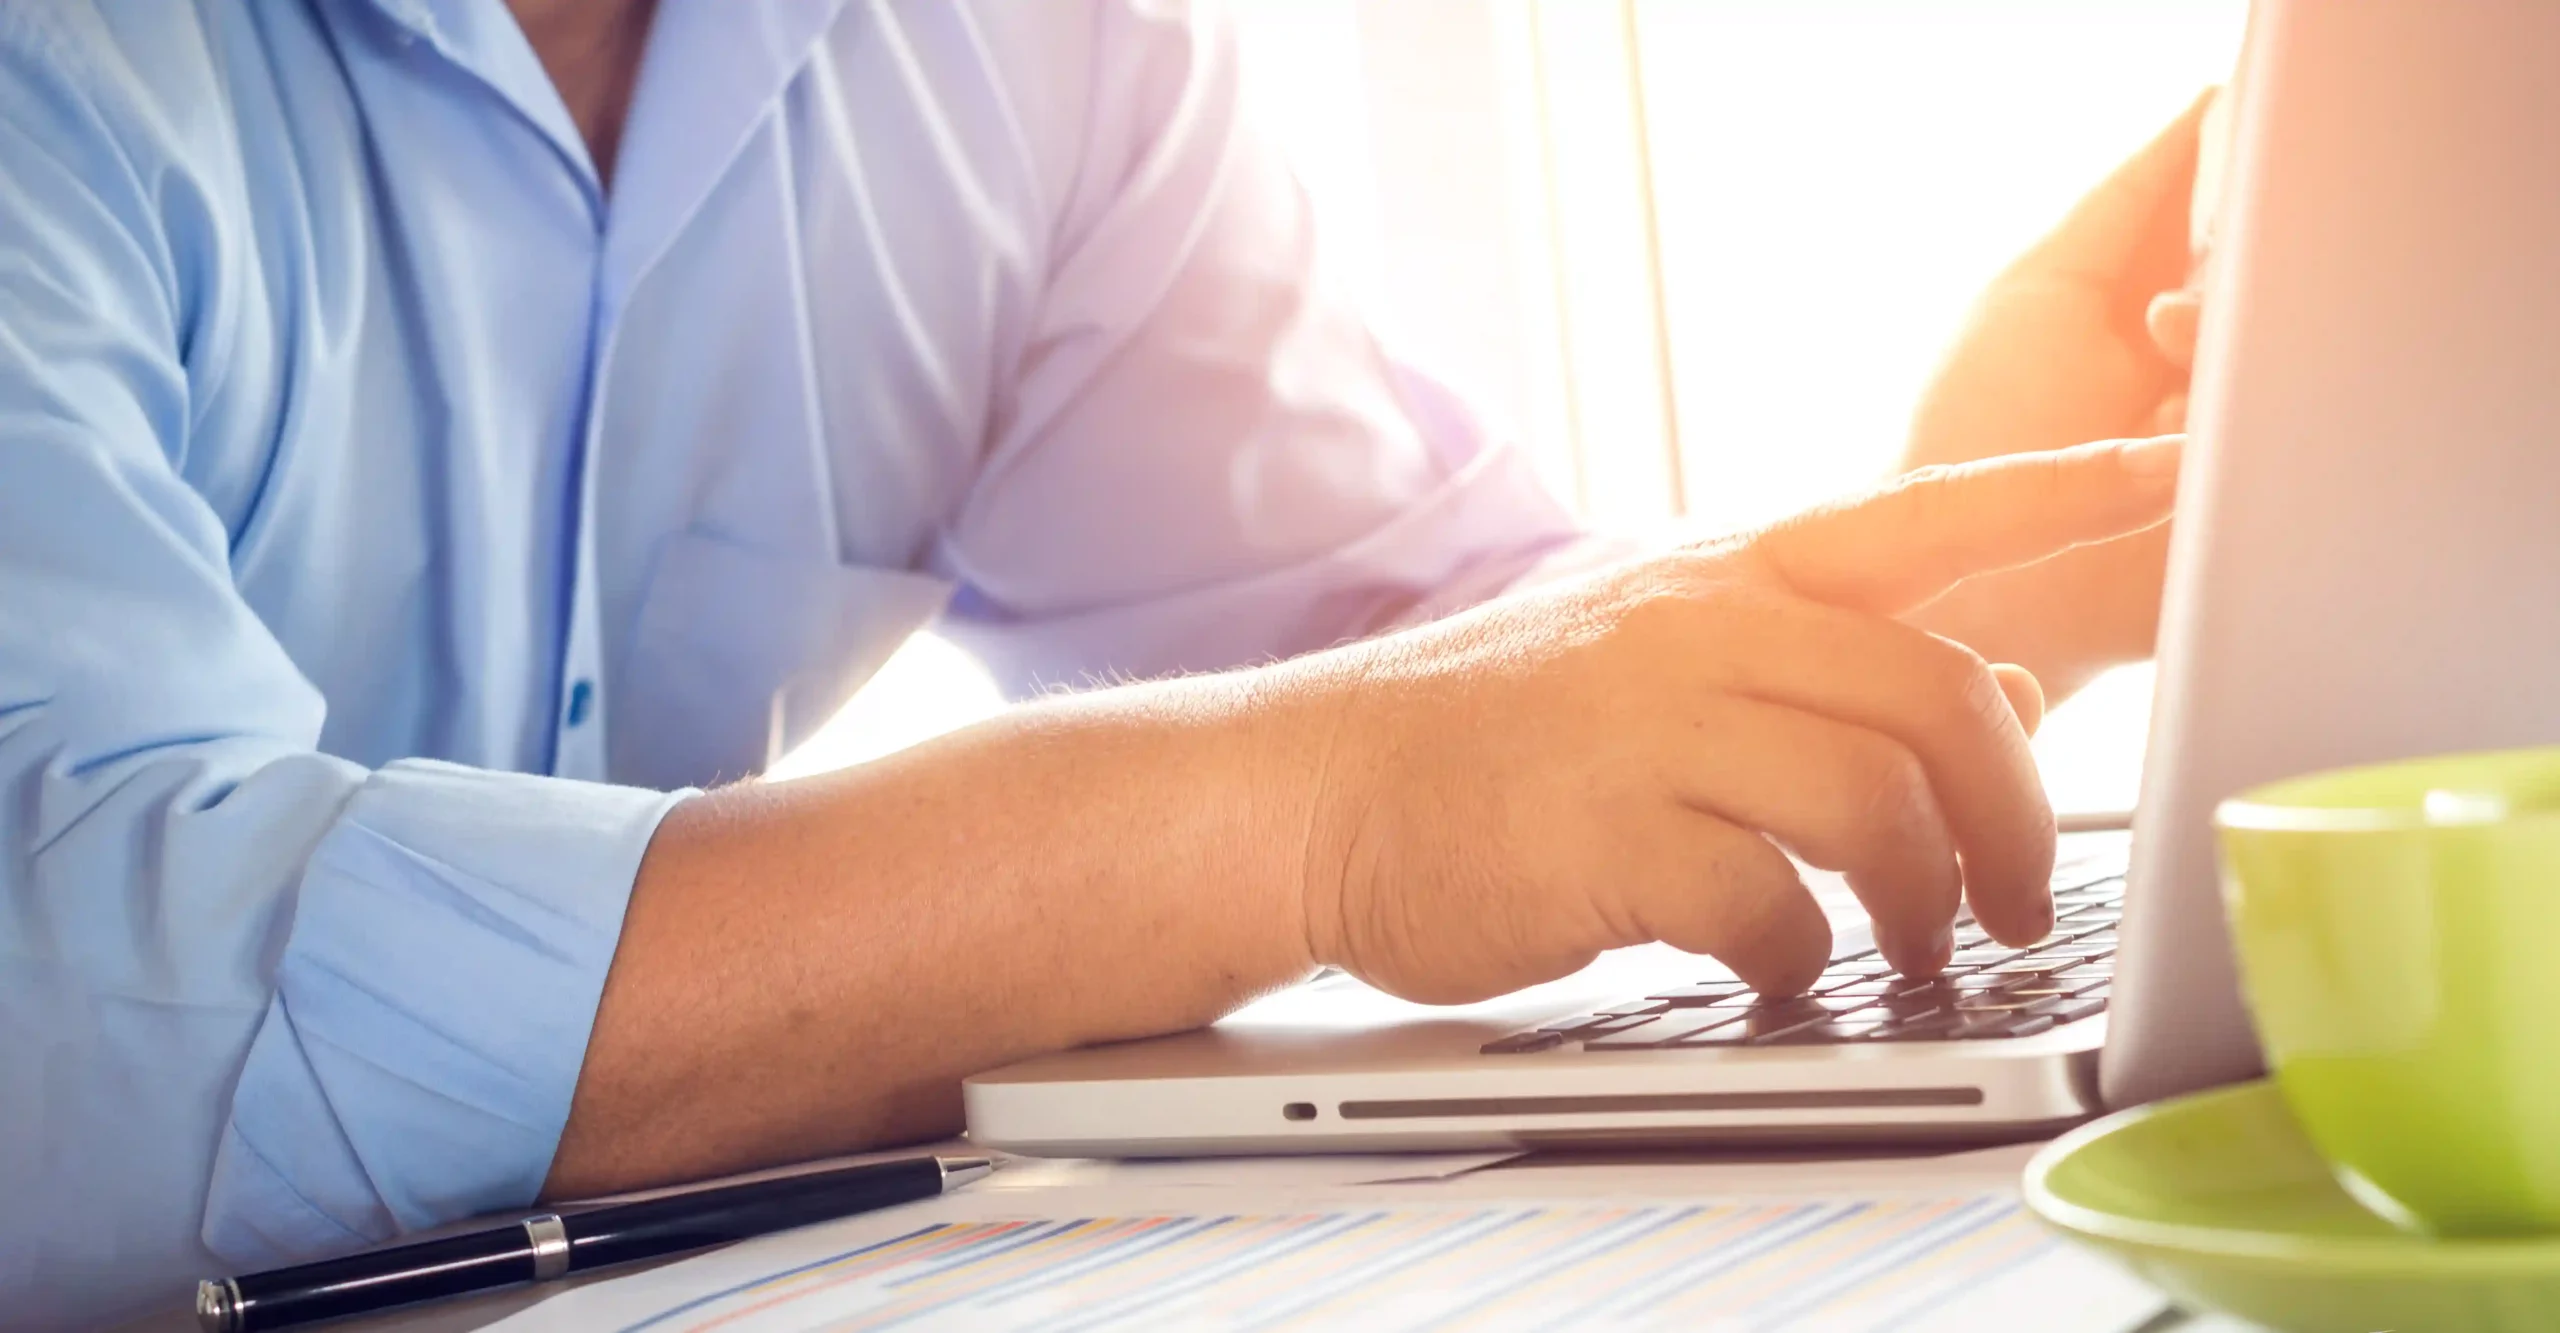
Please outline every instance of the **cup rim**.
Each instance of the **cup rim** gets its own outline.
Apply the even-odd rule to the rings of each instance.
[[[2489,763],[2540,759],[2560,770],[2560,744],[2495,750],[2437,753],[2314,770],[2252,785],[2216,804],[2212,821],[2217,828],[2256,832],[2380,833],[2518,825],[2543,826],[2560,820],[2560,807],[2477,809],[2432,808],[2426,804],[2331,806],[2308,805],[2285,799],[2286,794],[2313,785],[2399,769],[2463,760]]]

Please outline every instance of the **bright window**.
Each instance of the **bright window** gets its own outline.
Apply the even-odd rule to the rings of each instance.
[[[1237,0],[1255,101],[1316,202],[1328,242],[1399,349],[1458,384],[1533,451],[1551,484],[1598,524],[1639,525],[1679,514],[1720,527],[1749,526],[1878,478],[1892,465],[1915,396],[1975,292],[2089,186],[2233,65],[2244,10],[2241,0]],[[980,716],[997,705],[987,679],[947,644],[922,636],[780,773],[853,762]],[[2147,669],[2105,677],[2052,719],[2038,746],[2057,805],[2070,810],[2130,805],[2150,690]]]

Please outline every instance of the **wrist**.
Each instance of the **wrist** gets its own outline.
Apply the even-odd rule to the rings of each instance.
[[[1257,756],[1256,801],[1269,815],[1262,828],[1274,873],[1275,925],[1293,942],[1299,967],[1342,966],[1341,902],[1359,845],[1359,827],[1371,780],[1365,754],[1369,728],[1358,713],[1377,655],[1387,650],[1391,640],[1368,640],[1250,672],[1250,750]]]
[[[1151,772],[1160,817],[1147,821],[1184,864],[1168,883],[1177,898],[1162,909],[1168,919],[1183,922],[1188,952],[1240,988],[1239,999],[1303,977],[1325,962],[1310,946],[1306,867],[1311,831],[1323,825],[1313,774],[1322,768],[1330,703],[1299,662],[1154,682],[1054,701],[1026,711],[1025,723],[1064,735],[1099,728],[1135,751],[1152,751]]]

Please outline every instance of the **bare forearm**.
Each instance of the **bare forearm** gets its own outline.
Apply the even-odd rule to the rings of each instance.
[[[963,1075],[1027,1053],[1194,1026],[1325,961],[1409,1000],[1466,1002],[1554,979],[1606,949],[1653,940],[1718,956],[1752,984],[1783,994],[1819,973],[1832,932],[1781,845],[1846,876],[1874,912],[1886,955],[1924,975],[1942,963],[1959,895],[1997,940],[2024,943],[2050,928],[2051,818],[2014,703],[1983,659],[1893,620],[1966,577],[2157,523],[2170,507],[2177,440],[2104,444],[1917,475],[1860,502],[1506,598],[1416,629],[1259,669],[1052,701],[842,775],[700,797],[669,816],[643,863],[548,1188],[567,1195],[695,1176],[949,1131]]]
[[[668,816],[643,863],[547,1193],[590,1193],[943,1134],[957,1126],[959,1079],[1024,1054],[1194,1026],[1309,970],[1296,865],[1307,813],[1291,806],[1321,720],[1294,726],[1279,672],[1263,672],[1145,686],[1025,709],[873,764],[804,781],[736,787],[689,801]]]

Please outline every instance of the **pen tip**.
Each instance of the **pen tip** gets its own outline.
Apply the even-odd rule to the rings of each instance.
[[[994,1170],[996,1164],[990,1159],[979,1157],[939,1157],[937,1161],[941,1169],[943,1191],[948,1192],[985,1176]]]

